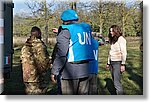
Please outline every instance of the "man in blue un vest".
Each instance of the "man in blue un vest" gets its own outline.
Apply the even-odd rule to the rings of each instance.
[[[51,77],[52,81],[55,81],[54,77],[58,75],[60,75],[62,76],[61,83],[62,94],[67,95],[84,95],[88,94],[89,88],[89,68],[88,70],[89,65],[89,61],[93,60],[94,59],[92,47],[92,40],[91,29],[90,25],[87,24],[82,22],[83,23],[78,23],[78,18],[79,20],[77,13],[73,10],[65,10],[61,15],[61,19],[63,22],[63,24],[59,27],[58,34],[56,38],[57,42],[56,46],[57,48],[55,57],[52,68],[51,73]]]

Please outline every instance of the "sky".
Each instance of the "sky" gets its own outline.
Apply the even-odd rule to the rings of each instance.
[[[14,10],[13,8],[14,14],[15,15],[17,13],[23,12],[27,13],[29,10],[27,6],[26,4],[25,6],[25,1],[27,0],[13,0],[14,6]]]

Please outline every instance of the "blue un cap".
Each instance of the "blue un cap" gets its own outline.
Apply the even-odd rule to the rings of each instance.
[[[76,11],[69,9],[70,10],[65,10],[61,15],[61,20],[66,21],[77,21],[78,20],[78,16],[76,12]]]

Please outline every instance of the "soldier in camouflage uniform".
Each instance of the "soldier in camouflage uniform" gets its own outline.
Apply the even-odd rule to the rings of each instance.
[[[45,93],[47,89],[48,81],[45,81],[45,79],[46,73],[50,65],[49,55],[45,44],[44,43],[41,39],[41,30],[37,27],[33,27],[31,30],[31,34],[30,38],[28,38],[26,42],[21,51],[21,59],[22,63],[23,77],[24,83],[26,87],[26,94],[45,94]]]

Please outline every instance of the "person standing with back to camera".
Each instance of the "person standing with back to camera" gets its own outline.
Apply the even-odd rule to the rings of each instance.
[[[21,50],[21,57],[20,55],[22,66],[23,75],[23,79],[25,86],[25,90],[26,94],[31,95],[33,95],[46,94],[49,81],[46,75],[46,71],[47,73],[49,66],[50,68],[50,61],[49,56],[46,45],[44,43],[41,39],[41,29],[35,26],[31,28],[31,35],[27,40]]]
[[[55,80],[55,76],[60,75],[62,76],[61,83],[62,94],[65,95],[83,95],[88,94],[89,84],[88,77],[89,79],[89,71],[88,69],[89,65],[89,61],[90,59],[94,59],[94,57],[92,54],[92,47],[91,38],[92,38],[91,31],[91,26],[85,23],[78,23],[78,19],[79,19],[77,14],[76,11],[69,9],[70,10],[65,10],[61,15],[61,19],[63,22],[63,23],[59,28],[58,34],[56,38],[57,42],[56,47],[57,45],[57,49],[55,58],[52,66],[51,75],[51,79],[54,80]]]
[[[114,86],[116,90],[116,94],[118,95],[122,95],[123,93],[123,89],[121,83],[121,73],[125,71],[125,63],[127,54],[126,45],[126,40],[122,35],[122,33],[120,27],[116,25],[112,25],[109,30],[109,36],[108,34],[109,39],[110,47],[108,58],[108,62],[106,66],[106,70],[109,70],[110,68],[112,78],[113,80]]]

